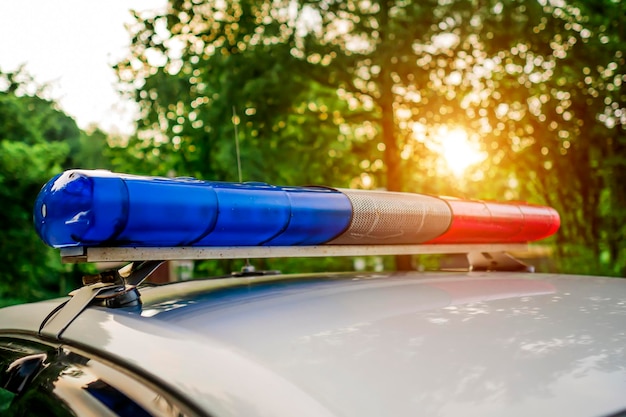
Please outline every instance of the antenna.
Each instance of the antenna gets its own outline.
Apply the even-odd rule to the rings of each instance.
[[[239,146],[238,133],[238,126],[240,121],[238,116],[236,112],[236,108],[233,104],[232,108],[233,112],[232,122],[234,126],[234,136],[236,152],[237,163],[238,173],[238,179],[239,183],[242,183],[242,176],[241,159]]]
[[[233,113],[232,120],[234,127],[234,137],[236,152],[237,163],[238,173],[238,179],[239,183],[242,183],[242,176],[241,159],[239,146],[239,142],[238,127],[240,120],[236,112],[236,107],[234,104],[232,107]],[[244,267],[242,267],[242,273],[254,273],[255,269],[253,265],[250,263],[250,259],[246,257]]]

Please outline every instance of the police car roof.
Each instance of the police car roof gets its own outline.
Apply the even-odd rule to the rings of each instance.
[[[551,236],[558,230],[560,218],[553,208],[516,203],[496,203],[374,191],[269,186],[265,184],[227,184],[185,179],[141,177],[97,171],[68,171],[46,183],[34,207],[35,227],[45,243],[62,249],[63,258],[72,261],[123,260],[152,260],[124,275],[101,276],[100,281],[85,286],[55,315],[63,300],[7,308],[0,317],[0,334],[16,333],[74,347],[145,378],[194,404],[193,408],[217,416],[284,416],[547,415],[604,415],[626,410],[625,330],[626,281],[603,278],[495,272],[445,273],[361,273],[247,277],[200,280],[140,289],[141,303],[136,298],[132,308],[103,308],[91,302],[99,294],[130,296],[149,270],[163,260],[232,257],[321,256],[417,253],[430,250],[467,253],[473,268],[527,269],[506,256],[502,245],[517,245]]]
[[[518,273],[417,273],[335,274],[201,280],[141,289],[143,304],[138,311],[89,307],[63,332],[62,341],[133,369],[139,369],[187,396],[210,414],[224,416],[357,415],[361,416],[470,415],[606,415],[626,408],[625,342],[626,281],[617,279]],[[19,329],[35,332],[56,301],[8,308],[0,320],[0,330]]]

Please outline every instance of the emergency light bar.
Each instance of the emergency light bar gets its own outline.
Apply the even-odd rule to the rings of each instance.
[[[35,203],[34,219],[37,232],[45,243],[56,248],[90,247],[208,247],[253,246],[387,245],[524,243],[548,237],[558,230],[560,223],[558,213],[550,207],[441,198],[417,194],[307,187],[282,187],[259,183],[231,183],[203,181],[190,178],[175,178],[147,177],[113,173],[108,171],[70,170],[55,177],[44,186]]]

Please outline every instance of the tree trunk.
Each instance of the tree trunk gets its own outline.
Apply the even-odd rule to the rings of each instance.
[[[382,139],[385,146],[384,157],[384,162],[386,169],[386,187],[388,191],[403,191],[403,177],[401,167],[400,151],[397,139],[393,105],[394,99],[393,86],[393,82],[389,68],[393,67],[391,62],[386,62],[389,58],[383,52],[383,62],[381,66],[380,88],[381,128]],[[387,37],[388,33],[388,24],[390,3],[386,1],[381,1],[380,26],[381,45],[379,47],[386,48],[390,47],[390,41]],[[397,255],[395,258],[396,269],[401,271],[412,270],[412,257],[408,255]]]

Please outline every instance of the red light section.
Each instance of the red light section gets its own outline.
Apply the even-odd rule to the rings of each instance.
[[[557,231],[560,225],[560,219],[557,211],[549,207],[532,205],[521,203],[514,204],[452,199],[444,198],[451,208],[452,214],[452,221],[448,230],[442,235],[427,243],[513,243],[535,241],[551,236]]]

